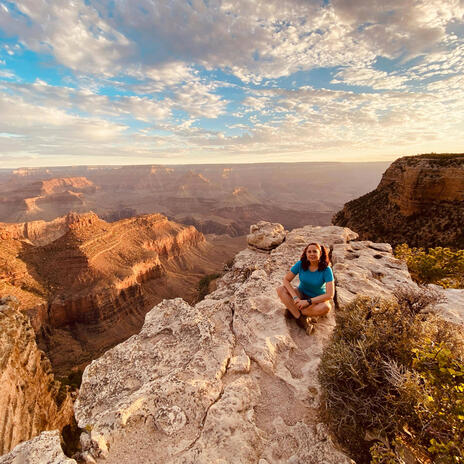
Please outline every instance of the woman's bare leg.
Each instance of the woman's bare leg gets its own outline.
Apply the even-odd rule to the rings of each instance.
[[[279,297],[282,302],[295,318],[298,319],[300,316],[300,311],[296,305],[292,297],[284,286],[281,286],[277,288],[277,293]],[[297,290],[299,289],[295,289],[297,293],[300,297],[301,299],[301,293]]]
[[[301,312],[303,315],[311,317],[317,317],[326,315],[329,312],[333,305],[332,300],[331,300],[320,303],[315,303],[303,309]]]

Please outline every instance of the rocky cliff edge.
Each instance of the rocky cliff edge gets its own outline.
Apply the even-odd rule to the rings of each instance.
[[[464,248],[464,154],[446,155],[429,155],[402,157],[393,162],[383,175],[381,182],[375,190],[347,203],[332,219],[333,224],[350,228],[359,233],[360,238],[378,241],[386,241],[394,246],[401,243],[407,243],[411,246],[433,247],[442,246]]]
[[[79,425],[84,431],[81,436],[83,451],[81,457],[85,462],[126,463],[314,463],[350,463],[349,459],[333,444],[325,428],[318,420],[319,389],[317,370],[323,347],[334,326],[334,312],[318,321],[315,331],[310,337],[292,321],[286,320],[275,290],[292,264],[298,260],[305,245],[312,240],[331,246],[337,290],[337,304],[342,305],[359,294],[389,297],[398,286],[414,286],[405,265],[391,256],[391,245],[356,241],[357,234],[343,227],[307,227],[289,232],[283,243],[268,253],[249,248],[238,254],[231,269],[221,280],[217,290],[193,308],[181,299],[165,300],[147,314],[142,331],[109,351],[86,368],[75,411]],[[458,310],[454,316],[464,319]]]

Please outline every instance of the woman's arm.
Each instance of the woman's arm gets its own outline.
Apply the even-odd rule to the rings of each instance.
[[[299,299],[299,295],[294,288],[290,283],[296,276],[293,272],[289,271],[284,277],[283,281],[283,285],[287,290],[290,295],[295,299],[293,300]],[[296,299],[293,297],[297,297]]]

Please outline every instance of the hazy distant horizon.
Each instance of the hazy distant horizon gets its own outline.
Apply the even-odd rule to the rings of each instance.
[[[109,222],[138,214],[161,213],[178,222],[195,226],[203,232],[236,235],[248,233],[250,224],[266,219],[293,228],[310,223],[320,225],[329,224],[331,218],[346,202],[375,188],[390,163],[380,162],[351,163],[321,162],[276,163],[190,164],[105,165],[93,165],[20,168],[0,171],[0,222],[18,223],[34,220],[52,220],[71,211],[82,212],[93,211]]]
[[[110,167],[126,167],[149,166],[164,166],[168,167],[189,166],[227,166],[232,165],[236,166],[251,165],[262,165],[293,164],[389,164],[399,158],[398,156],[391,161],[307,161],[286,161],[250,162],[225,162],[221,163],[217,162],[205,163],[151,163],[129,164],[81,164],[59,165],[27,166],[20,166],[5,168],[0,168],[0,171],[10,171],[20,169],[36,169],[59,168],[66,168],[99,167],[103,168]]]

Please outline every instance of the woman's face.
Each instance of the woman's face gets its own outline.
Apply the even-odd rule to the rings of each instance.
[[[319,260],[321,256],[321,252],[319,248],[315,245],[311,245],[307,248],[306,253],[307,259],[311,262],[319,262]]]

